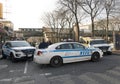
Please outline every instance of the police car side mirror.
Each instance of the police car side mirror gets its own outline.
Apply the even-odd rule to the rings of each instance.
[[[7,46],[4,47],[9,48],[11,47],[7,45]]]

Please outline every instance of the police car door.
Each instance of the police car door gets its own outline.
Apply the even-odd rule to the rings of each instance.
[[[61,49],[60,47],[61,51],[61,54],[64,61],[64,62],[68,63],[66,62],[74,62],[75,56],[79,53],[76,53],[73,49],[73,45],[71,43],[68,43],[60,45]]]
[[[73,43],[74,48],[77,53],[79,53],[79,56],[78,54],[75,60],[78,61],[86,60],[91,58],[90,51],[91,50],[86,49],[85,46],[82,45],[78,43],[74,44]]]
[[[10,52],[10,45],[11,45],[8,41],[3,47],[4,54],[9,56]]]

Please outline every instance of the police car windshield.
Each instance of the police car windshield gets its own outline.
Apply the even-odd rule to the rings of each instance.
[[[104,40],[92,40],[91,42],[90,40],[90,45],[97,44],[104,44],[108,43]]]
[[[27,42],[25,41],[24,41],[20,41],[16,42],[11,42],[12,47],[26,47],[31,45]]]

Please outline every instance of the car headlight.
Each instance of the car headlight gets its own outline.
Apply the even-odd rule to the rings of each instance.
[[[21,50],[13,50],[16,52],[21,52]]]
[[[112,51],[113,50],[115,49],[111,46],[110,46],[108,50]]]
[[[96,51],[102,52],[102,50],[98,48],[95,48],[95,52]]]
[[[98,48],[98,51],[103,52],[102,50]]]

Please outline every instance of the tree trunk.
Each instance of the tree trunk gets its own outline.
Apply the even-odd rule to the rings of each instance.
[[[107,24],[106,29],[106,39],[108,42],[108,36],[109,24],[109,14],[107,14],[107,21],[106,26]]]
[[[92,35],[91,33],[92,37],[95,37],[94,26],[94,19],[95,18],[91,17],[91,20],[92,24],[91,22],[92,26]]]
[[[75,23],[77,30],[76,28],[76,32],[75,39],[76,37],[75,41],[78,42],[79,42],[79,24],[78,19],[76,14],[75,13],[76,25]]]

